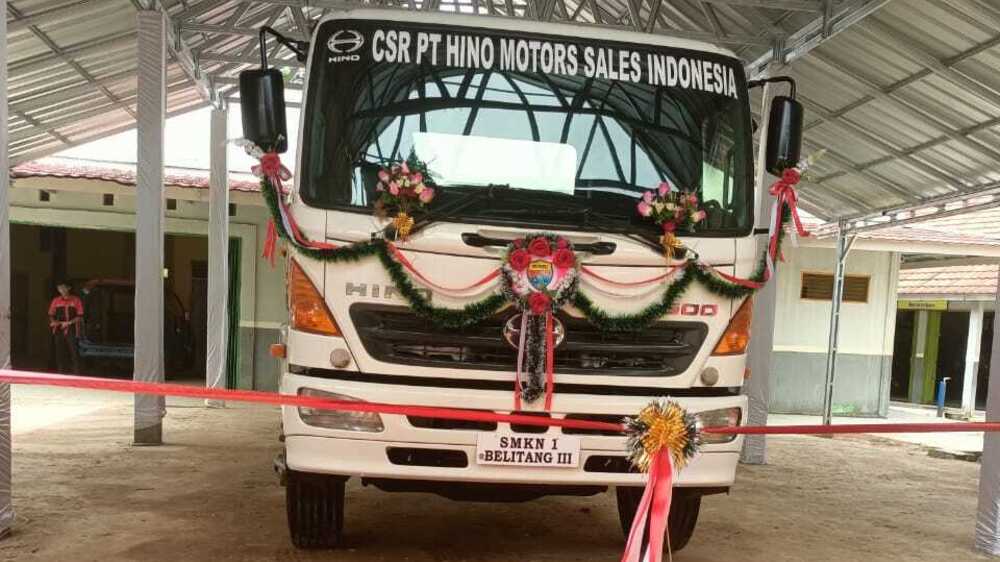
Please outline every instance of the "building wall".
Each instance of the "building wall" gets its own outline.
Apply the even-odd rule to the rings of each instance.
[[[238,387],[276,391],[278,384],[278,362],[268,354],[269,345],[277,341],[280,326],[286,319],[284,295],[284,269],[280,261],[273,267],[260,257],[268,216],[257,195],[233,193],[233,200],[236,204],[236,213],[230,217],[231,237],[241,239],[241,281],[240,332],[233,335],[240,340]],[[133,188],[112,183],[85,179],[41,178],[16,179],[11,195],[11,219],[13,223],[107,230],[134,231],[134,198],[131,194]],[[172,188],[166,189],[166,196],[178,198],[176,210],[166,210],[165,227],[169,234],[207,236],[208,204],[204,190]],[[134,271],[134,248],[78,249],[69,252],[72,260],[85,260],[101,254],[101,259],[124,259],[130,271]],[[103,205],[104,193],[114,194],[114,206]],[[189,281],[177,280],[188,288],[180,287],[184,298],[188,298]],[[39,193],[42,189],[49,192],[49,201],[41,201]],[[18,259],[20,249],[14,248],[15,263],[28,263]],[[37,266],[48,268],[46,263]]]
[[[846,262],[847,275],[870,275],[868,303],[843,302],[841,309],[838,354],[833,401],[834,414],[866,416],[883,416],[887,414],[894,334],[899,254],[889,252],[851,251]],[[785,249],[786,261],[779,265],[777,306],[770,390],[770,408],[772,412],[814,414],[822,413],[831,308],[831,301],[808,300],[800,298],[803,272],[833,274],[835,250],[803,247]]]

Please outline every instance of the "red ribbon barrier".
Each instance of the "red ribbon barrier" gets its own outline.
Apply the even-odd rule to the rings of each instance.
[[[554,426],[578,429],[624,432],[624,425],[615,423],[506,414],[455,408],[400,405],[370,402],[342,401],[261,391],[220,389],[161,383],[153,383],[0,369],[0,382],[30,385],[64,387],[129,393],[198,398],[314,408],[314,409],[406,415],[468,421],[487,421],[539,426]],[[768,426],[712,427],[700,429],[708,434],[765,435],[792,435],[910,433],[1000,432],[1000,422],[976,422],[926,423],[900,423]]]
[[[313,408],[312,409],[388,414],[469,421],[502,422],[520,425],[548,426],[605,431],[625,431],[622,424],[583,420],[551,418],[514,414],[503,414],[467,409],[389,404],[372,402],[344,401],[260,391],[219,389],[161,383],[142,382],[9,370],[0,370],[0,382],[31,385],[65,387],[128,393],[197,398]]]
[[[419,416],[468,421],[506,422],[520,425],[549,426],[606,431],[624,432],[624,425],[616,423],[507,414],[455,408],[401,405],[370,402],[342,401],[261,391],[220,389],[195,386],[144,382],[0,369],[0,383],[63,387],[140,394],[197,398],[288,406],[306,407],[315,409]],[[922,423],[900,423],[721,427],[711,427],[700,429],[705,434],[770,435],[789,435],[915,433],[1000,432],[1000,422],[926,422]]]
[[[902,423],[811,425],[765,426],[755,426],[703,428],[701,432],[712,434],[762,435],[800,435],[901,433],[941,433],[964,432],[995,432],[1000,431],[1000,422],[939,422],[935,423]]]

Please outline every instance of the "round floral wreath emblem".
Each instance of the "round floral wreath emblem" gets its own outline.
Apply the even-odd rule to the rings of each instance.
[[[579,262],[571,244],[566,238],[552,234],[534,234],[512,241],[505,254],[502,268],[504,289],[517,309],[535,314],[542,314],[557,310],[572,297],[578,287]]]

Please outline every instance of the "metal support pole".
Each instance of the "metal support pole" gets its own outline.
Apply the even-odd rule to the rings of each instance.
[[[963,416],[967,419],[971,419],[975,412],[976,395],[978,383],[978,375],[981,353],[981,343],[983,327],[984,308],[982,302],[975,302],[970,313],[962,391],[962,406]]]
[[[8,200],[9,190],[7,66],[7,25],[6,18],[0,18],[0,92],[0,367],[7,368],[11,367],[10,346],[10,306],[11,300],[9,208]],[[3,383],[0,387],[0,538],[9,534],[14,522],[11,487],[12,454],[11,441],[11,393],[9,384]],[[0,0],[0,14],[7,14],[7,0]]]
[[[744,382],[743,392],[748,398],[748,425],[767,425],[770,392],[769,383],[772,356],[777,295],[777,279],[773,279],[754,295],[752,315],[753,322],[747,360],[750,378]],[[772,203],[765,189],[776,179],[765,170],[765,141],[761,140],[757,158],[755,183],[756,187],[755,228],[766,233],[771,219]],[[745,437],[740,460],[746,464],[766,464],[766,435],[750,435]],[[763,121],[758,129],[763,139],[768,127],[769,109],[771,101],[778,92],[779,85],[767,84],[763,88],[761,116]],[[756,256],[766,251],[768,241],[767,234],[758,234],[756,244]],[[773,70],[768,69],[766,76]]]
[[[846,223],[841,221],[838,233],[835,258],[836,262],[832,301],[827,359],[823,409],[823,425],[830,425],[832,421],[832,407],[839,329],[840,314],[843,295],[843,290],[845,274],[846,258],[854,239],[853,237],[848,238],[845,232]]]
[[[226,384],[226,363],[228,335],[228,299],[229,277],[228,265],[229,241],[229,206],[227,146],[228,109],[215,109],[211,111],[210,134],[210,191],[209,195],[208,276],[208,290],[206,376],[206,385],[210,388],[224,388]],[[224,407],[224,402],[217,400],[206,400],[206,407]]]
[[[984,436],[984,445],[981,461],[977,518],[975,532],[975,548],[991,555],[1000,555],[1000,433],[988,432]],[[995,309],[992,344],[986,411],[986,421],[1000,420],[1000,289],[995,298],[996,305]]]
[[[164,248],[163,136],[166,101],[166,21],[160,11],[139,11],[137,15],[138,43],[137,129],[138,133],[136,199],[136,228],[134,356],[134,380],[145,382],[164,382],[163,332],[164,320],[164,284],[163,280]],[[164,397],[137,394],[135,398],[134,419],[134,445],[162,445],[162,419],[165,413]]]

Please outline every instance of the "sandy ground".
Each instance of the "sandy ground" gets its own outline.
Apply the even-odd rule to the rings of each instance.
[[[242,406],[210,411],[191,401],[172,401],[165,427],[166,447],[130,448],[131,402],[127,396],[16,388],[15,400],[14,495],[18,519],[12,536],[0,542],[0,560],[24,562],[48,561],[179,560],[254,561],[281,560],[533,562],[612,561],[620,559],[622,540],[611,493],[584,498],[550,498],[522,504],[457,503],[430,495],[385,493],[353,483],[348,493],[346,550],[331,552],[298,552],[290,546],[285,525],[283,494],[271,470],[271,458],[279,450],[276,410]],[[971,550],[979,464],[930,458],[915,445],[865,438],[782,437],[770,439],[770,465],[741,467],[732,495],[706,498],[697,532],[689,547],[674,557],[679,562],[738,561],[944,561],[987,560]],[[69,415],[55,415],[63,405],[75,407]]]

